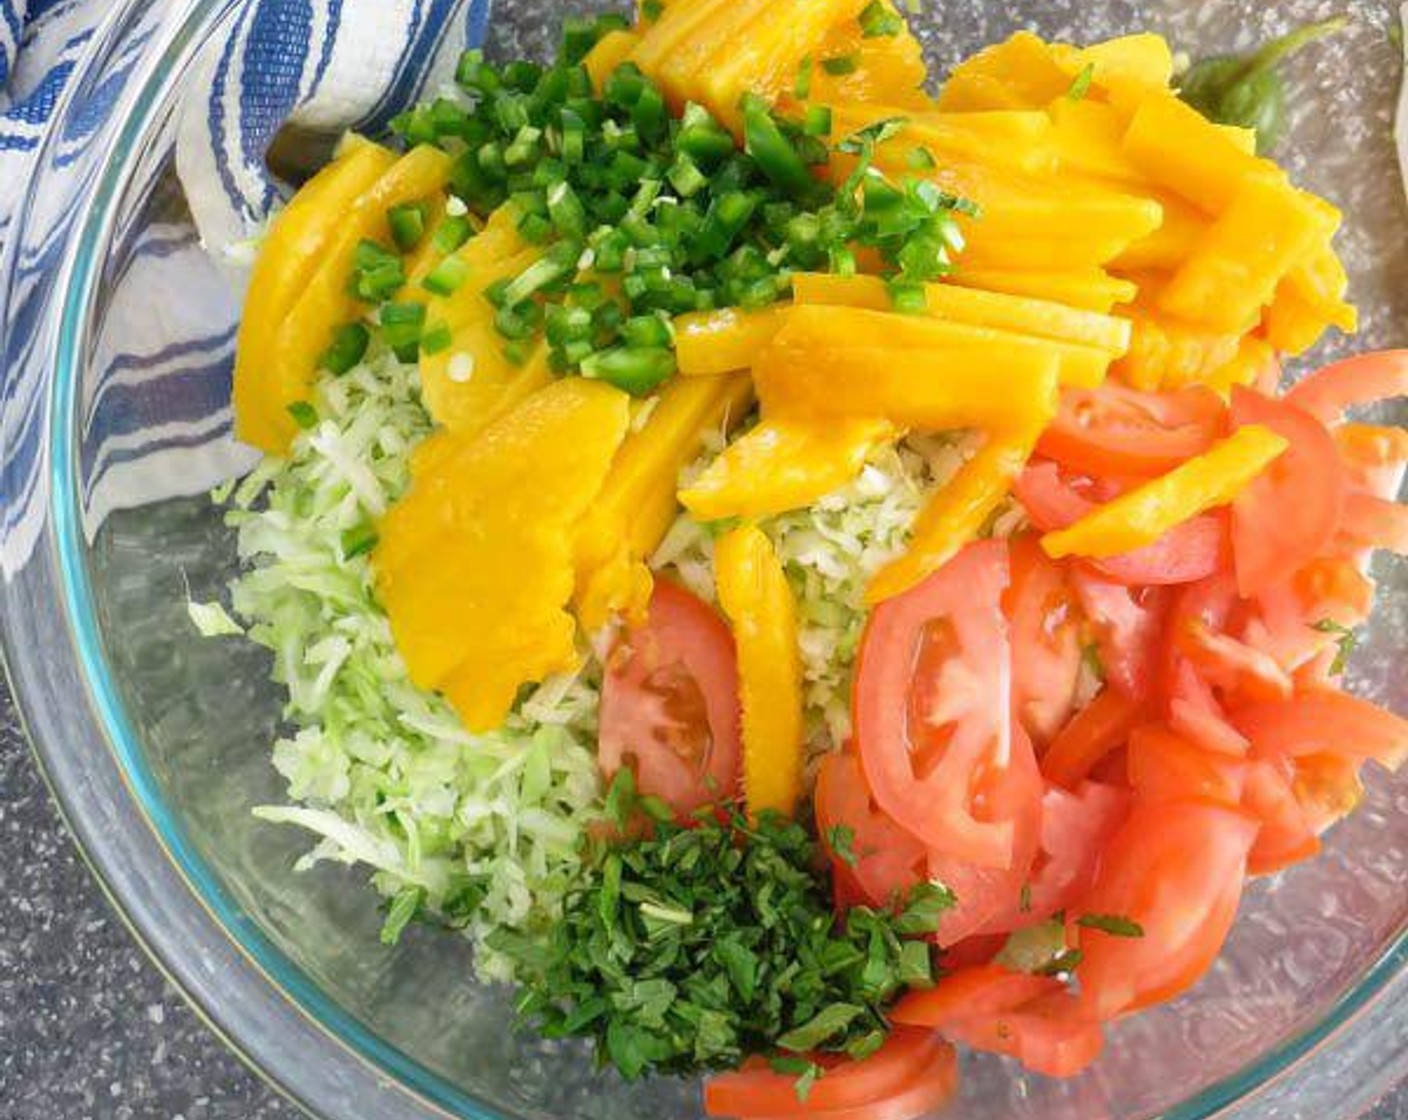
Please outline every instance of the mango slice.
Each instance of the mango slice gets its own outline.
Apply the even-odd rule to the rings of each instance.
[[[945,279],[944,283],[964,288],[996,292],[1060,302],[1072,307],[1108,314],[1117,306],[1131,302],[1138,293],[1138,285],[1127,279],[1113,276],[1098,268],[1044,272],[1009,269],[974,269],[965,265]]]
[[[237,438],[266,452],[281,455],[286,449],[296,428],[285,411],[288,403],[281,392],[274,354],[275,338],[286,314],[326,257],[327,249],[341,231],[345,213],[397,161],[393,151],[351,135],[338,157],[303,186],[276,219],[262,243],[250,283],[238,334],[233,391]]]
[[[600,382],[570,377],[541,390],[472,439],[443,447],[421,465],[434,467],[434,474],[416,478],[408,495],[380,525],[381,542],[373,556],[377,593],[387,612],[398,647],[417,686],[442,689],[469,730],[483,732],[502,725],[520,687],[575,664],[574,621],[564,609],[574,588],[572,540],[578,523],[600,491],[629,426],[629,396]],[[412,563],[385,572],[378,560],[402,532],[419,533],[423,523],[432,525],[431,545],[420,550]]]
[[[738,651],[744,762],[743,782],[747,809],[755,818],[768,810],[789,816],[794,813],[802,793],[804,732],[801,664],[795,602],[782,565],[769,539],[753,525],[735,529],[716,542],[715,572],[720,604],[732,624]]]
[[[713,376],[726,375],[750,368],[758,352],[771,342],[783,320],[786,306],[779,306],[752,313],[736,308],[681,314],[674,319],[676,357],[680,374],[687,376]]]

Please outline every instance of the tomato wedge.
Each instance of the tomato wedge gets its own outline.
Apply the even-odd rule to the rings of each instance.
[[[927,878],[925,849],[915,838],[897,825],[872,800],[859,759],[847,751],[827,755],[818,771],[814,799],[818,831],[837,875],[854,883],[868,905],[885,907],[913,886]],[[833,830],[839,827],[850,829],[850,848],[848,858],[837,852]]]
[[[1341,532],[1337,545],[1339,550],[1355,552],[1379,548],[1401,555],[1408,554],[1408,507],[1391,500],[1368,494],[1354,493],[1347,497],[1340,526]]]
[[[1200,798],[1236,806],[1241,802],[1247,778],[1246,764],[1223,753],[1204,750],[1166,728],[1158,725],[1147,725],[1135,730],[1129,738],[1128,768],[1130,784],[1138,797],[1147,802]]]
[[[1036,744],[1045,745],[1067,721],[1074,706],[1081,665],[1079,608],[1061,566],[1047,557],[1036,536],[1028,534],[1010,540],[1011,585],[1003,601],[1011,628],[1013,704],[1015,712]]]
[[[883,1046],[873,1056],[854,1062],[818,1054],[815,1058],[825,1071],[812,1086],[804,1106],[796,1094],[796,1076],[774,1071],[765,1059],[751,1059],[741,1070],[709,1077],[704,1086],[705,1109],[709,1116],[742,1118],[799,1115],[814,1116],[823,1111],[871,1105],[902,1093],[920,1083],[944,1080],[953,1055],[950,1047],[931,1031],[900,1028],[893,1031]]]
[[[1225,518],[1219,513],[1207,513],[1182,523],[1152,544],[1128,553],[1085,562],[1092,568],[1116,582],[1132,586],[1171,585],[1197,581],[1215,572],[1223,563],[1226,545]],[[1065,528],[1090,512],[1097,505],[1065,480],[1054,463],[1040,462],[1031,464],[1019,478],[1013,489],[1034,524],[1044,532]]]
[[[733,638],[725,622],[705,601],[666,579],[656,579],[646,623],[625,633],[608,654],[600,706],[599,763],[608,780],[627,764],[634,770],[639,791],[662,798],[682,816],[737,795],[740,775],[740,717],[737,666]]]
[[[968,546],[938,572],[910,591],[876,606],[863,636],[856,676],[854,726],[866,777],[876,802],[889,816],[931,850],[982,866],[1004,869],[1012,867],[1017,826],[1022,817],[1039,813],[1039,800],[1027,806],[1001,794],[1014,758],[1011,711],[1010,648],[1000,600],[1008,585],[1008,558],[1005,542],[987,541]]]
[[[1208,449],[1224,433],[1226,420],[1223,403],[1213,391],[1201,386],[1153,394],[1110,383],[1097,388],[1064,390],[1057,418],[1043,433],[1037,445],[1038,452],[1070,470],[1098,477],[1127,476],[1151,477],[1163,473]]]
[[[1084,612],[1093,630],[1101,663],[1110,686],[1135,699],[1147,698],[1153,688],[1159,647],[1163,633],[1169,600],[1164,588],[1132,589],[1111,581],[1078,564],[1072,571],[1072,580]]]
[[[1348,408],[1408,395],[1408,350],[1393,350],[1359,355],[1326,367],[1310,375],[1292,388],[1285,399],[1325,423],[1335,423]]]
[[[1019,900],[1019,912],[1016,928],[1042,921],[1067,908],[1089,888],[1105,846],[1123,824],[1130,810],[1131,798],[1128,789],[1110,784],[1086,781],[1073,793],[1056,786],[1049,787],[1044,797],[1040,850],[1032,871],[1024,900]]]
[[[1252,875],[1270,874],[1312,857],[1320,851],[1320,841],[1308,815],[1297,799],[1293,784],[1294,766],[1280,765],[1266,759],[1257,759],[1248,764],[1242,806],[1262,823],[1248,858],[1248,872]]]
[[[1197,639],[1224,631],[1238,602],[1235,584],[1230,574],[1223,572],[1181,589],[1174,598],[1169,614],[1168,637],[1163,653],[1161,676],[1163,710],[1172,729],[1207,750],[1239,756],[1246,754],[1248,743],[1228,721],[1222,703],[1187,651],[1191,649],[1222,669],[1222,662],[1206,649],[1207,643]]]
[[[1021,1008],[990,1016],[974,1016],[948,1027],[945,1032],[949,1037],[974,1049],[1016,1057],[1029,1070],[1055,1079],[1079,1075],[1096,1060],[1103,1049],[1104,1037],[1101,1025],[1086,1014],[1077,998],[1061,990],[1042,997]]]
[[[1291,678],[1271,656],[1223,633],[1216,632],[1199,620],[1193,619],[1175,636],[1179,649],[1203,679],[1227,695],[1250,701],[1285,699],[1291,695],[1294,686]]]
[[[960,969],[944,977],[930,990],[909,992],[890,1010],[890,1019],[906,1026],[943,1029],[965,1019],[1011,1011],[1044,995],[1064,990],[1063,984],[1059,979],[1014,971],[995,964],[985,964]]]
[[[1239,809],[1209,801],[1138,803],[1123,828],[1108,846],[1093,887],[1076,908],[1074,914],[1116,916],[1138,924],[1140,936],[1124,936],[1094,928],[1080,928],[1083,958],[1079,969],[1084,1009],[1102,1021],[1174,996],[1190,988],[1214,961],[1232,924],[1245,877],[1246,862],[1260,823]]]
[[[1232,418],[1237,425],[1258,424],[1288,439],[1291,446],[1239,495],[1232,506],[1232,540],[1238,590],[1248,598],[1287,578],[1326,549],[1339,525],[1347,488],[1347,477],[1341,456],[1324,425],[1294,405],[1239,387],[1233,389]]]
[[[1293,772],[1292,785],[1297,801],[1305,813],[1310,826],[1317,835],[1355,809],[1362,800],[1364,791],[1360,776],[1362,760],[1333,752],[1321,752],[1291,759]]]
[[[1292,699],[1249,706],[1234,713],[1233,720],[1238,729],[1250,739],[1259,754],[1292,758],[1323,753],[1336,753],[1359,759],[1371,759],[1395,771],[1408,753],[1408,720],[1359,698],[1329,689],[1304,693]]]
[[[1335,428],[1332,434],[1348,475],[1351,486],[1361,491],[1388,498],[1395,497],[1402,486],[1405,465],[1408,461],[1408,429],[1345,422]]]
[[[757,1117],[752,1120],[916,1120],[929,1115],[949,1102],[958,1087],[958,1069],[956,1055],[952,1047],[945,1044],[939,1055],[915,1083],[888,1096],[862,1104],[829,1109],[809,1108],[781,1116]]]
[[[1075,789],[1108,754],[1125,744],[1129,734],[1138,721],[1142,710],[1141,703],[1118,689],[1106,688],[1061,731],[1041,760],[1041,770],[1048,780],[1069,790]]]

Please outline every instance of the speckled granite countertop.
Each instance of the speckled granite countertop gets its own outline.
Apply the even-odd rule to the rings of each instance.
[[[296,1120],[301,1115],[232,1057],[163,979],[111,911],[66,834],[16,724],[12,701],[0,674],[0,1120]],[[1366,1120],[1408,1120],[1408,1087],[1378,1107]]]

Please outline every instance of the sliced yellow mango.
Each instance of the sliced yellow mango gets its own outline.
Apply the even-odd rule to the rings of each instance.
[[[1146,179],[1124,153],[1121,145],[1126,124],[1109,105],[1089,99],[1075,101],[1063,95],[1054,100],[1047,110],[1054,125],[1053,136],[1063,172],[1109,181],[1123,188],[1143,188],[1146,184]]]
[[[635,47],[630,59],[645,73],[659,82],[662,63],[681,45],[694,39],[698,31],[714,13],[729,9],[734,0],[675,0],[665,8],[659,19],[643,28],[639,43]]]
[[[1303,354],[1313,348],[1324,335],[1327,324],[1319,308],[1313,305],[1288,278],[1278,287],[1275,297],[1266,311],[1263,322],[1266,338],[1276,350],[1295,356]]]
[[[629,396],[603,383],[574,378],[560,381],[530,398],[512,413],[434,464],[449,485],[432,488],[430,504],[410,493],[414,512],[448,528],[414,565],[391,575],[377,569],[377,591],[413,680],[423,688],[441,688],[470,731],[485,732],[502,725],[521,686],[575,664],[574,622],[564,609],[573,588],[572,539],[577,523],[600,490],[629,423]],[[381,523],[383,542],[410,524],[405,516]]]
[[[908,162],[910,153],[919,146],[928,149],[941,166],[957,163],[978,163],[987,168],[1035,176],[1054,175],[1060,160],[1051,119],[1044,111],[1019,110],[964,112],[946,111],[911,112],[894,105],[867,103],[831,104],[833,138],[840,139],[881,121],[902,117],[906,123],[894,137],[881,145],[877,160],[882,167],[914,173]]]
[[[844,74],[832,74],[819,64],[812,69],[810,97],[815,103],[834,104],[877,102],[908,110],[934,107],[933,100],[922,90],[929,77],[922,46],[908,27],[896,35],[868,36],[864,34],[859,19],[838,24],[818,48],[815,57],[820,59],[853,57],[858,61],[855,70]],[[892,0],[882,0],[884,10],[897,15],[899,11]]]
[[[604,90],[607,81],[620,65],[629,59],[640,43],[640,34],[624,30],[614,30],[601,37],[583,61],[595,90],[599,92]]]
[[[1099,89],[1136,87],[1153,91],[1166,91],[1172,82],[1174,64],[1172,48],[1162,36],[1145,32],[1114,38],[1082,48],[1052,47],[1052,57],[1068,78],[1073,80],[1088,68],[1092,70],[1092,86]]]
[[[735,308],[683,314],[674,319],[676,356],[680,373],[687,376],[716,376],[729,374],[750,368],[758,352],[771,342],[782,322],[785,304],[760,311],[750,312]]]
[[[1125,155],[1153,182],[1210,214],[1219,215],[1231,205],[1246,179],[1261,176],[1284,178],[1273,164],[1250,155],[1199,113],[1171,93],[1147,98],[1135,110],[1122,144]]]
[[[1353,334],[1358,329],[1358,314],[1356,309],[1345,301],[1349,280],[1343,264],[1327,238],[1310,252],[1291,270],[1286,282],[1308,306],[1313,308],[1327,326],[1332,325],[1347,333]],[[1341,217],[1338,211],[1331,207],[1325,214],[1325,220],[1338,227]]]
[[[1066,529],[1045,534],[1040,543],[1053,559],[1074,555],[1104,559],[1151,545],[1176,526],[1208,510],[1229,504],[1289,447],[1289,441],[1268,428],[1250,424],[1162,476],[1096,508]]]
[[[734,0],[727,5],[717,8],[685,38],[680,40],[669,53],[660,59],[652,75],[672,98],[680,102],[693,100],[703,102],[722,119],[733,120],[718,112],[716,105],[704,101],[703,91],[705,70],[711,57],[725,44],[738,42],[745,27],[774,0]],[[737,106],[729,105],[730,113]]]
[[[339,156],[299,190],[272,224],[262,243],[248,290],[238,333],[233,390],[236,433],[240,440],[271,454],[285,451],[294,431],[279,384],[273,350],[278,329],[290,308],[325,258],[328,247],[338,236],[346,213],[396,161],[394,152],[357,137],[350,137]]]
[[[1254,386],[1271,370],[1279,368],[1276,352],[1266,341],[1253,335],[1248,335],[1241,338],[1236,356],[1229,362],[1202,379],[1201,383],[1224,395],[1228,394],[1234,386]]]
[[[903,315],[842,306],[798,305],[791,310],[774,340],[777,344],[803,350],[814,348],[843,350],[855,347],[899,348],[912,346],[917,352],[934,349],[961,350],[989,349],[997,362],[1009,355],[1024,354],[1051,355],[1057,359],[1062,384],[1089,387],[1102,383],[1115,356],[1111,351],[937,317]]]
[[[795,602],[782,565],[769,539],[755,526],[743,526],[725,535],[716,543],[714,567],[720,603],[732,625],[738,652],[742,712],[743,782],[747,809],[755,817],[770,810],[791,817],[802,795],[804,730],[801,663]]]
[[[965,265],[945,279],[945,283],[963,288],[1004,293],[1060,302],[1073,307],[1108,315],[1116,306],[1131,302],[1138,293],[1138,286],[1129,280],[1112,276],[1101,269],[1070,270],[1045,272],[995,269],[975,269]]]
[[[1219,332],[1194,324],[1186,323],[1148,308],[1138,307],[1128,312],[1132,327],[1130,346],[1127,353],[1114,364],[1113,372],[1134,388],[1151,391],[1208,382],[1218,370],[1235,360],[1240,344],[1240,335],[1236,332]]]
[[[676,493],[680,471],[700,453],[711,433],[722,433],[742,420],[750,405],[752,389],[746,377],[698,379],[680,378],[666,384],[643,425],[626,439],[605,485],[576,537],[577,612],[584,628],[594,632],[619,612],[635,619],[643,616],[653,583],[645,562],[658,546],[678,513]]]
[[[821,425],[775,420],[762,422],[730,444],[689,488],[680,492],[679,500],[696,518],[706,521],[770,516],[805,507],[854,480],[877,447],[896,438],[897,430],[885,421],[843,419]]]
[[[1158,200],[1163,209],[1163,222],[1155,231],[1134,242],[1112,262],[1111,267],[1125,274],[1152,270],[1172,272],[1181,267],[1195,252],[1212,224],[1212,219],[1188,203],[1166,192],[1159,191]]]
[[[986,48],[957,66],[942,87],[939,98],[940,108],[979,108],[999,89],[1013,102],[1012,107],[1041,108],[1070,88],[1071,78],[1057,63],[1048,44],[1030,32],[1020,31],[1004,42]]]
[[[867,588],[866,599],[873,604],[905,593],[937,571],[980,534],[1007,496],[1027,463],[1041,428],[1054,414],[1054,404],[1046,420],[1012,434],[1000,433],[989,437],[981,449],[946,486],[939,489],[916,520],[910,544],[904,554],[880,570]]]
[[[1220,330],[1242,333],[1253,328],[1274,296],[1278,284],[1315,245],[1328,236],[1325,216],[1306,194],[1283,183],[1253,175],[1242,186],[1231,205],[1206,233],[1192,256],[1179,269],[1159,298],[1159,306],[1170,314]]]
[[[452,159],[439,149],[423,144],[396,160],[339,217],[334,236],[325,244],[318,269],[306,279],[274,337],[267,359],[277,387],[271,396],[275,406],[269,417],[269,435],[275,451],[287,447],[298,429],[287,409],[290,404],[305,400],[316,377],[319,361],[331,342],[336,328],[359,318],[367,308],[347,290],[358,245],[364,239],[387,243],[390,238],[386,211],[394,205],[431,198],[447,184]]]

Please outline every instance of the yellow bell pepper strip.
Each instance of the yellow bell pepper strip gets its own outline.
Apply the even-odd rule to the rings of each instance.
[[[962,548],[978,537],[1007,496],[1026,465],[1045,421],[1018,432],[991,434],[976,455],[944,486],[937,491],[917,517],[907,551],[875,574],[866,590],[866,600],[873,605],[911,590],[949,562]],[[1054,401],[1048,419],[1056,413]]]
[[[1099,268],[1046,272],[994,269],[975,269],[965,265],[943,282],[967,289],[997,292],[1059,302],[1074,307],[1107,315],[1117,306],[1131,302],[1138,293],[1138,286],[1128,279],[1116,277]]]
[[[720,604],[732,624],[738,652],[742,712],[743,782],[747,809],[754,818],[767,811],[793,816],[802,793],[804,756],[803,680],[794,597],[781,563],[768,537],[751,524],[731,531],[716,543],[714,568]]]
[[[686,376],[721,376],[749,369],[759,352],[771,342],[782,323],[786,305],[753,312],[732,308],[683,314],[674,318],[675,349],[679,372]]]
[[[931,432],[975,427],[987,430],[1018,427],[1046,414],[1058,383],[1056,358],[1034,347],[1018,346],[994,349],[978,346],[916,348],[904,345],[884,347],[802,347],[777,344],[762,352],[752,374],[766,418],[818,422],[857,417],[883,418],[902,428]]]
[[[1124,554],[1154,543],[1172,528],[1208,510],[1229,504],[1290,445],[1287,440],[1264,426],[1248,425],[1166,474],[1100,506],[1066,529],[1045,534],[1040,543],[1053,559],[1075,555],[1099,559]]]
[[[441,532],[413,563],[392,574],[382,571],[373,552],[377,592],[413,681],[422,688],[440,688],[471,732],[486,732],[502,725],[521,686],[576,664],[575,624],[565,608],[573,589],[572,539],[576,525],[600,491],[629,423],[629,397],[602,383],[572,377],[551,385],[452,454],[434,459],[442,486],[420,478],[408,496],[409,509],[379,526],[383,543],[421,517],[432,521]]]
[[[334,235],[325,245],[317,269],[306,279],[274,337],[268,356],[272,376],[278,379],[270,422],[273,451],[285,449],[297,431],[297,425],[287,411],[289,405],[306,399],[336,327],[360,318],[366,308],[348,289],[358,245],[364,238],[385,243],[390,240],[387,212],[394,205],[432,198],[447,185],[452,160],[446,153],[425,144],[396,159],[338,218]]]
[[[1211,226],[1193,254],[1175,274],[1159,298],[1159,306],[1168,313],[1222,331],[1244,333],[1258,324],[1263,309],[1272,302],[1278,284],[1315,245],[1334,233],[1320,209],[1309,201],[1311,197],[1281,182],[1254,176],[1246,181],[1225,213]]]
[[[676,493],[680,471],[697,457],[712,433],[722,434],[745,418],[753,396],[748,377],[700,379],[678,378],[664,385],[643,425],[626,438],[605,485],[577,532],[574,546],[577,576],[576,609],[582,627],[592,633],[621,613],[640,620],[648,604],[653,581],[646,563],[679,513]]]
[[[640,42],[640,35],[632,31],[614,30],[601,37],[582,62],[591,78],[593,88],[599,93],[604,90],[607,81],[623,62],[628,60]]]
[[[1114,355],[1109,351],[933,317],[877,312],[859,308],[835,306],[797,305],[789,312],[775,338],[775,344],[796,349],[864,347],[934,349],[986,351],[1000,361],[1007,354],[1056,355],[1063,384],[1090,388],[1103,382]]]
[[[339,156],[306,184],[274,220],[260,248],[249,287],[238,333],[233,390],[236,434],[239,440],[275,455],[286,450],[292,426],[277,384],[272,354],[275,337],[284,317],[324,258],[328,246],[338,235],[346,213],[396,161],[394,152],[358,137],[349,136]]]
[[[882,420],[840,420],[821,425],[765,420],[729,445],[689,487],[679,493],[680,502],[697,518],[704,521],[770,516],[806,507],[857,478],[875,448],[898,437],[895,427]]]
[[[1131,325],[1123,318],[1084,311],[1058,302],[962,288],[947,283],[926,285],[926,312],[932,318],[1088,347],[1119,355],[1128,350]],[[893,305],[886,282],[874,276],[845,277],[827,273],[798,273],[793,275],[793,291],[796,304],[840,306],[878,311],[889,311]]]

